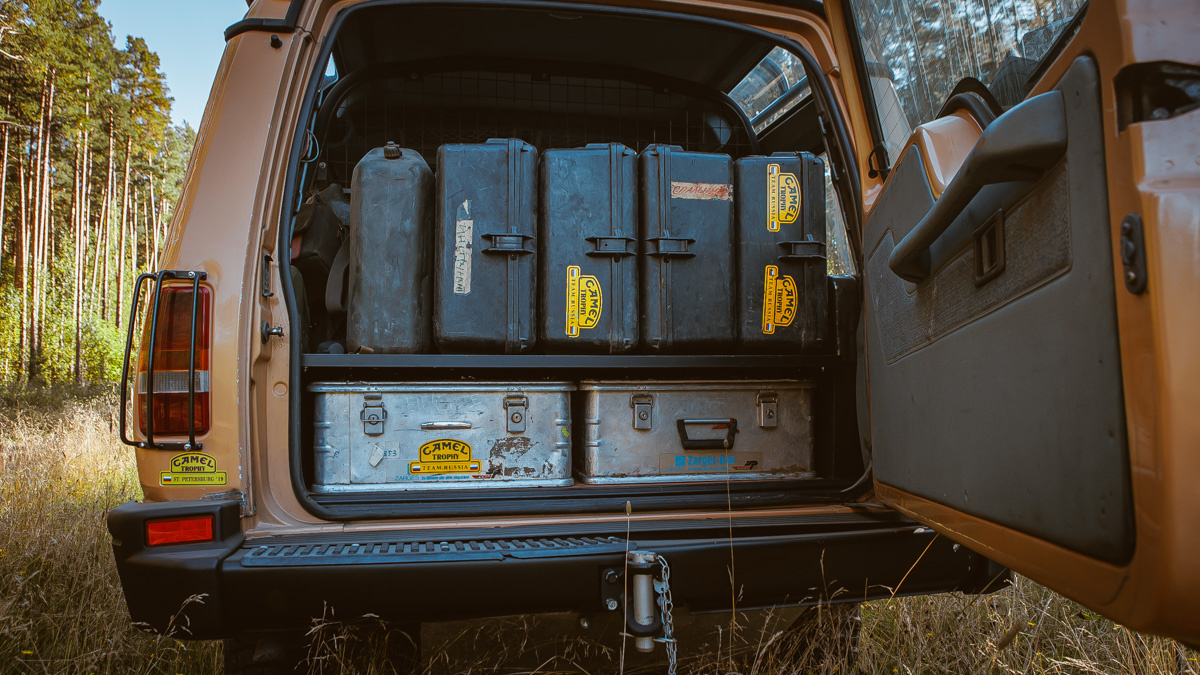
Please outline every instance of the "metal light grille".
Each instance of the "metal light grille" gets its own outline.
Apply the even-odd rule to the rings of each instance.
[[[619,142],[638,151],[653,143],[675,144],[692,151],[721,152],[737,157],[751,152],[751,140],[733,112],[715,102],[662,87],[618,79],[501,72],[461,71],[444,73],[402,76],[367,82],[348,92],[327,130],[317,132],[328,181],[348,185],[354,166],[367,151],[391,141],[418,151],[435,170],[437,148],[445,144],[482,142],[492,138],[520,138],[542,151],[553,148],[575,148],[591,143]]]

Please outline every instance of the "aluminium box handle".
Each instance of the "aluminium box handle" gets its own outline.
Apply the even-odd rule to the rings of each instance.
[[[732,449],[738,432],[736,418],[716,418],[714,419],[677,419],[677,427],[683,449],[692,450],[715,450]],[[699,425],[702,424],[713,425],[713,429],[726,428],[727,432],[724,439],[717,438],[713,439],[694,439],[689,436],[687,430],[687,425]]]
[[[451,421],[439,421],[437,422],[425,422],[420,424],[420,430],[462,430],[471,429],[473,425],[469,422]]]

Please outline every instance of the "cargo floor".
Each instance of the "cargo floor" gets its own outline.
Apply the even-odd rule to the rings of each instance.
[[[405,494],[402,511],[405,517],[478,515],[482,508],[510,515],[530,514],[621,513],[628,509],[638,512],[690,509],[734,509],[845,501],[847,489],[855,486],[855,480],[812,479],[791,481],[711,481],[680,484],[574,485],[569,487],[515,488],[485,491],[465,489],[437,491],[421,491],[419,495]],[[313,501],[347,518],[386,517],[387,512],[394,515],[399,493],[362,492],[358,493],[312,494]]]

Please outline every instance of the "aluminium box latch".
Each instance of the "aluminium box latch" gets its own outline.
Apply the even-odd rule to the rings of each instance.
[[[636,394],[631,396],[630,401],[630,405],[633,410],[633,414],[632,425],[634,429],[641,430],[651,430],[653,421],[652,412],[654,401],[653,395],[648,394]]]
[[[364,433],[369,436],[375,436],[382,435],[387,417],[387,412],[384,406],[381,392],[364,393],[363,407],[360,413],[360,419],[364,425]]]
[[[528,403],[526,396],[516,395],[511,395],[506,397],[503,404],[506,412],[507,426],[508,433],[523,433],[526,429],[526,420]]]
[[[759,426],[762,428],[776,428],[778,425],[778,396],[776,392],[770,391],[765,392],[760,392],[757,396],[757,404],[759,412]]]

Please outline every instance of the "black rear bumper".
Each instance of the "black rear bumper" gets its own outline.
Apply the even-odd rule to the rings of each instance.
[[[973,592],[991,590],[1006,577],[1003,567],[891,512],[874,510],[807,516],[776,516],[747,519],[730,529],[726,518],[633,524],[627,543],[624,522],[614,531],[592,526],[557,533],[544,526],[517,530],[449,530],[432,534],[401,531],[245,540],[238,527],[236,502],[179,502],[167,504],[125,504],[108,515],[117,565],[133,620],[181,638],[222,638],[240,631],[306,627],[331,607],[342,620],[372,613],[383,619],[410,622],[563,611],[605,612],[605,571],[622,567],[627,547],[658,552],[670,562],[674,602],[696,612],[729,609],[731,560],[739,609],[830,601],[847,601],[954,590]],[[217,516],[215,542],[145,549],[142,538],[146,518],[206,513]]]

